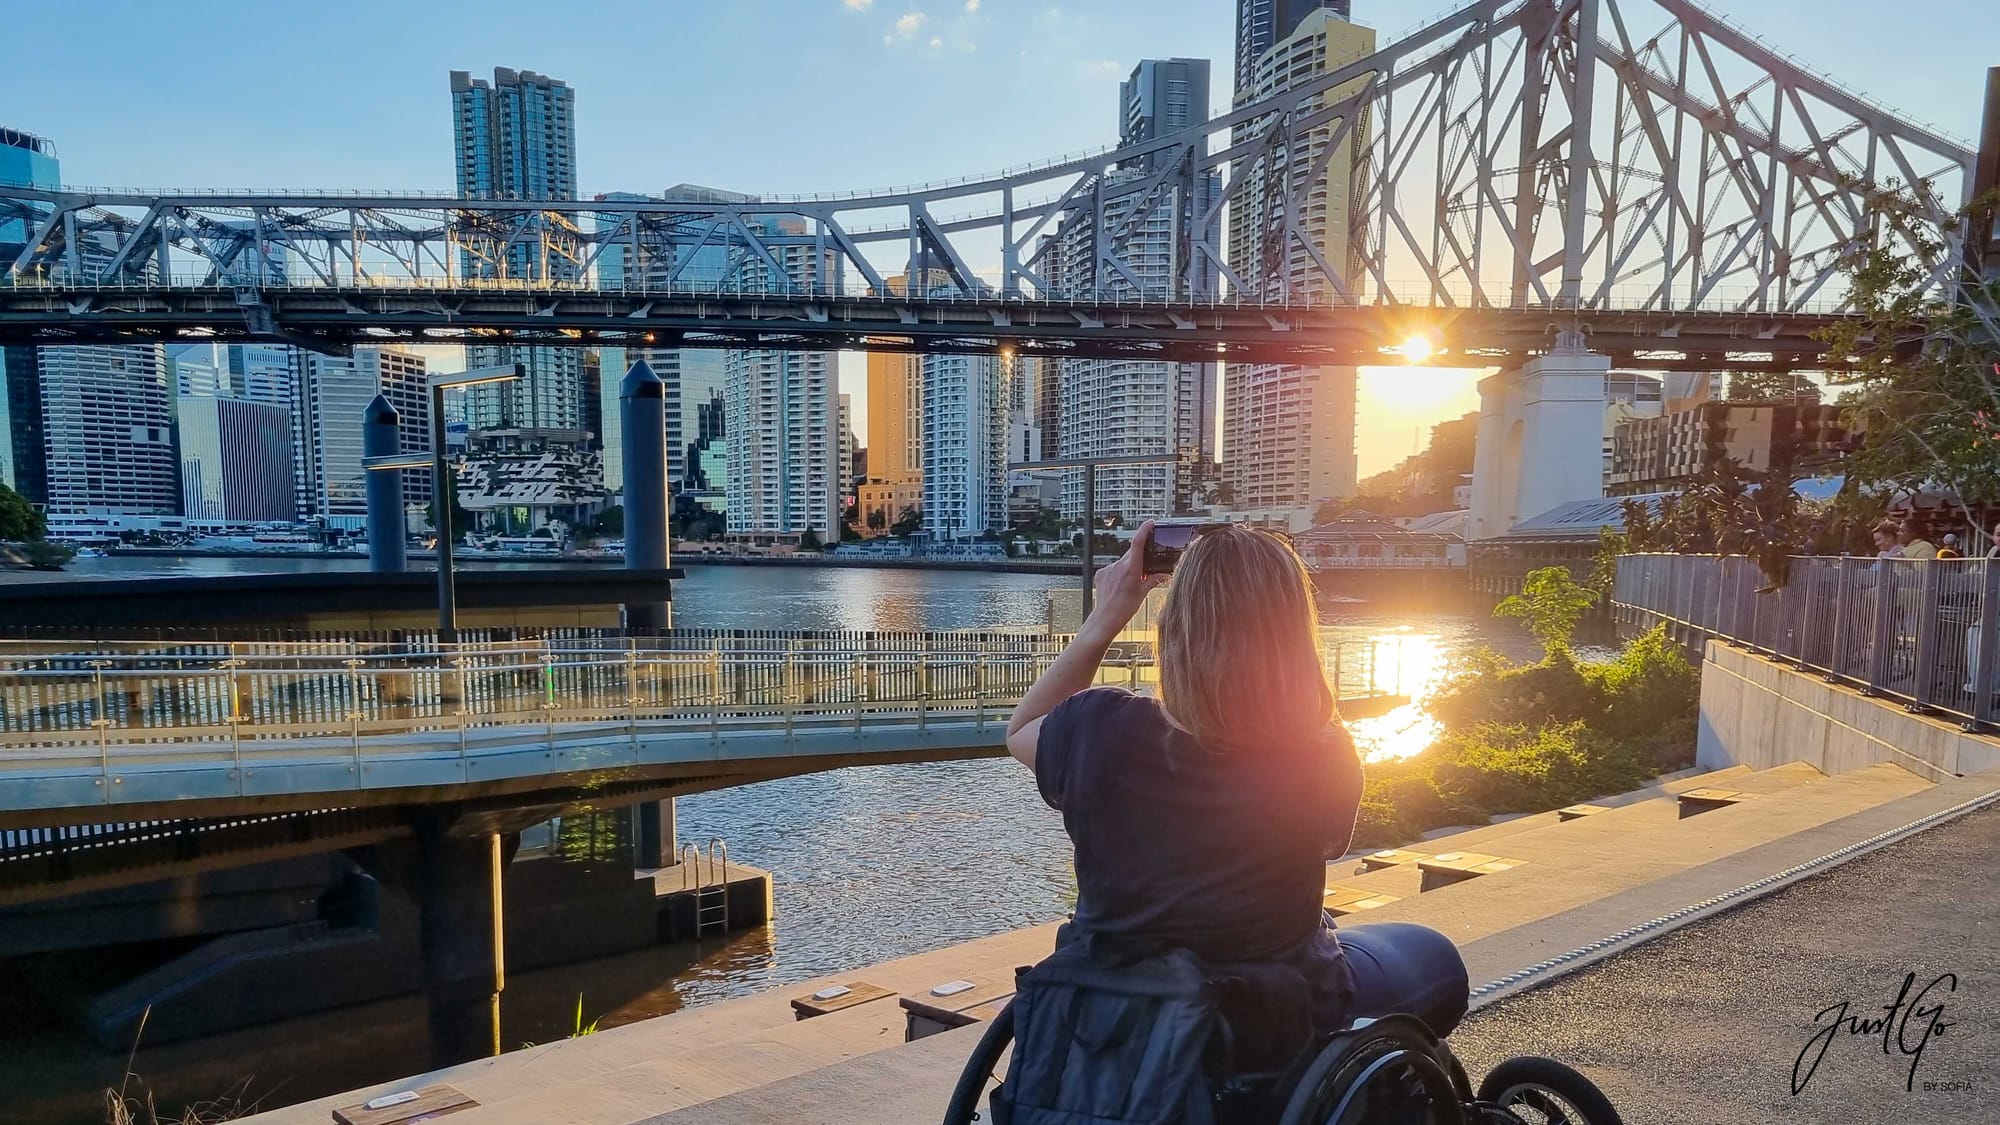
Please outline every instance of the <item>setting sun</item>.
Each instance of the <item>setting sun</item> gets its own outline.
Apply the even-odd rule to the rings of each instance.
[[[1435,354],[1435,349],[1428,338],[1420,335],[1408,338],[1398,349],[1411,363],[1421,363]]]

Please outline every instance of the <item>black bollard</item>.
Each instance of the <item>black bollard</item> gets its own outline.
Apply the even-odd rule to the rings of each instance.
[[[400,572],[407,569],[407,531],[400,469],[365,471],[366,518],[371,572]],[[399,414],[383,394],[377,394],[365,410],[363,424],[363,457],[393,456],[400,453]]]
[[[665,384],[643,359],[632,364],[621,385],[622,447],[624,470],[624,495],[625,567],[629,570],[660,570],[669,567],[669,507],[665,429]],[[665,630],[671,621],[667,602],[647,602],[626,606],[627,629],[634,634],[651,635]]]

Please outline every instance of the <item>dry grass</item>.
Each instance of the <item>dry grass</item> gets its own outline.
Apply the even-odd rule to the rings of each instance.
[[[141,1017],[120,1086],[103,1090],[106,1125],[214,1125],[250,1116],[259,1111],[261,1099],[250,1099],[251,1077],[242,1078],[218,1097],[189,1104],[175,1114],[161,1115],[152,1089],[134,1070],[134,1060],[150,1014],[149,1007]]]

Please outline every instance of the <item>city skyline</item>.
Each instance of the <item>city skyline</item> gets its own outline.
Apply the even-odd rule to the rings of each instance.
[[[613,5],[629,35],[564,40],[538,19],[507,19],[508,3],[485,6],[479,20],[460,19],[456,6],[357,5],[356,16],[394,19],[401,33],[372,42],[366,58],[296,52],[304,15],[258,8],[258,19],[231,20],[244,4],[150,5],[108,2],[102,13],[134,33],[101,45],[92,98],[79,100],[61,75],[80,61],[60,32],[65,7],[48,2],[17,5],[0,59],[15,79],[7,124],[54,140],[69,182],[218,186],[444,188],[454,180],[439,86],[453,68],[525,67],[566,78],[576,89],[577,193],[656,191],[676,182],[728,183],[753,192],[832,191],[969,174],[1114,140],[1108,115],[1071,108],[1110,105],[1139,58],[1199,57],[1230,74],[1238,7],[1229,0],[1115,0],[1059,5],[992,1],[800,0],[794,28],[829,48],[807,53],[785,82],[747,90],[725,80],[731,43],[752,49],[763,23],[750,10],[665,12],[640,5]],[[1975,133],[1984,64],[1975,38],[1930,34],[1963,6],[1950,0],[1912,0],[1894,22],[1859,0],[1766,0],[1725,13],[1846,85],[1962,138]],[[1396,369],[1363,369],[1358,392],[1360,477],[1409,454],[1410,433],[1475,405],[1474,374],[1434,372],[1415,380]],[[284,68],[217,67],[198,84],[159,83],[141,59],[200,47],[203,28],[230,21],[245,56],[274,52],[291,59]],[[780,146],[739,142],[783,113],[868,122],[871,111],[923,144],[861,143],[846,129],[791,129]],[[1354,0],[1354,20],[1377,27],[1383,42],[1456,4],[1428,2],[1415,11],[1386,0]],[[637,64],[661,35],[696,38],[712,47],[671,68]],[[864,362],[852,352],[840,357],[840,390],[852,396],[857,420],[869,416]],[[1920,46],[1931,62],[1923,83],[1884,69],[1875,60],[1915,53]],[[633,145],[631,136],[662,137],[654,107],[665,100],[701,108],[675,118],[661,141]],[[987,113],[984,90],[1001,93],[1010,127],[965,127]],[[880,116],[883,89],[923,88],[935,95],[900,103],[893,118]],[[339,98],[278,98],[283,87],[339,89]],[[1851,31],[1865,20],[1871,27],[1864,43]]]

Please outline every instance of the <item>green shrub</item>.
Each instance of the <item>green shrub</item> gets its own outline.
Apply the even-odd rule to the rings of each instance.
[[[1465,730],[1491,724],[1537,726],[1595,720],[1604,708],[1600,684],[1589,675],[1567,648],[1558,647],[1537,663],[1513,667],[1488,649],[1474,655],[1470,671],[1451,680],[1433,698],[1428,708],[1447,730]]]
[[[1699,691],[1699,674],[1660,628],[1630,642],[1613,661],[1580,664],[1564,645],[1553,646],[1539,663],[1516,666],[1489,650],[1480,650],[1433,697],[1428,707],[1444,728],[1436,744],[1409,760],[1369,765],[1355,838],[1357,848],[1400,846],[1435,828],[1488,821],[1493,815],[1538,812],[1637,788],[1659,773],[1691,762]]]

